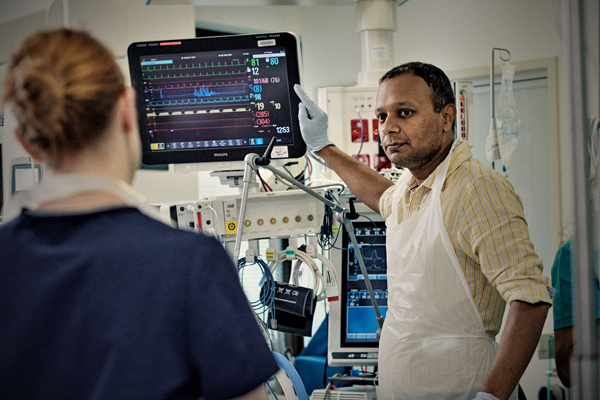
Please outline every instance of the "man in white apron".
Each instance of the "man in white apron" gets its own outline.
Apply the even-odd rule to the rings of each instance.
[[[387,217],[388,309],[380,341],[378,399],[517,399],[516,387],[535,350],[551,301],[548,291],[549,281],[541,275],[542,266],[529,238],[520,200],[508,182],[498,174],[474,160],[466,143],[454,141],[455,100],[449,80],[441,70],[429,64],[409,63],[392,69],[380,80],[376,108],[382,144],[391,163],[408,169],[395,185],[358,161],[340,151],[327,138],[327,117],[306,95],[300,87],[295,88],[302,102],[299,114],[303,136],[310,148],[323,158],[365,204]],[[500,328],[505,302],[511,304],[500,346],[493,339]]]

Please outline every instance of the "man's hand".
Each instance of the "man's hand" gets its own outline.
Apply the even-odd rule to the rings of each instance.
[[[327,114],[320,109],[308,96],[303,90],[301,86],[297,84],[293,87],[301,102],[299,105],[299,120],[302,137],[309,148],[316,152],[327,146],[332,144],[327,137],[328,119]]]
[[[482,392],[478,392],[476,396],[473,400],[500,400],[496,397],[488,393]]]
[[[388,187],[393,186],[392,182],[361,162],[346,154],[330,142],[327,137],[327,127],[328,121],[327,116],[306,94],[298,84],[293,87],[302,102],[299,106],[299,116],[301,132],[304,140],[311,149],[333,169],[349,188],[355,196],[359,198],[362,202],[374,211],[379,212],[379,201],[381,196]]]

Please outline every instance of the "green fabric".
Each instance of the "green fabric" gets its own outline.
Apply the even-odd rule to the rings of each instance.
[[[573,238],[570,238],[566,243],[561,246],[557,252],[551,271],[552,285],[556,290],[553,300],[554,329],[566,328],[574,325],[573,299],[572,286],[571,263],[571,249]],[[600,304],[600,287],[597,275],[595,281],[596,305]],[[596,318],[600,318],[600,307],[596,306]]]

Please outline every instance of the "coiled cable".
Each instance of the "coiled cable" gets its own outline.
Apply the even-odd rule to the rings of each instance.
[[[250,266],[256,265],[261,269],[262,275],[261,283],[259,285],[262,289],[258,299],[250,302],[252,308],[256,314],[262,316],[263,321],[266,312],[270,310],[274,318],[275,315],[275,310],[274,306],[275,298],[275,280],[269,267],[262,259],[256,257],[254,264],[246,264],[246,259],[241,257],[238,261],[238,274],[240,275],[240,279],[243,283],[243,269]]]

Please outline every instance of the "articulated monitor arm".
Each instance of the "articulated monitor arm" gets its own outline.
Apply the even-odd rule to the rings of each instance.
[[[260,157],[254,153],[247,154],[245,158],[245,167],[243,181],[242,197],[234,253],[234,262],[237,262],[239,255],[245,216],[248,193],[252,175],[252,171],[262,167],[268,170],[281,179],[288,182],[316,198],[328,206],[336,213],[336,217],[338,221],[345,226],[354,247],[356,256],[368,291],[374,308],[378,325],[377,338],[379,340],[384,320],[378,306],[364,260],[354,233],[353,225],[349,217],[350,211],[318,194],[311,189],[291,177],[284,174],[275,168],[269,165],[268,155],[274,143],[272,139],[264,156]]]

